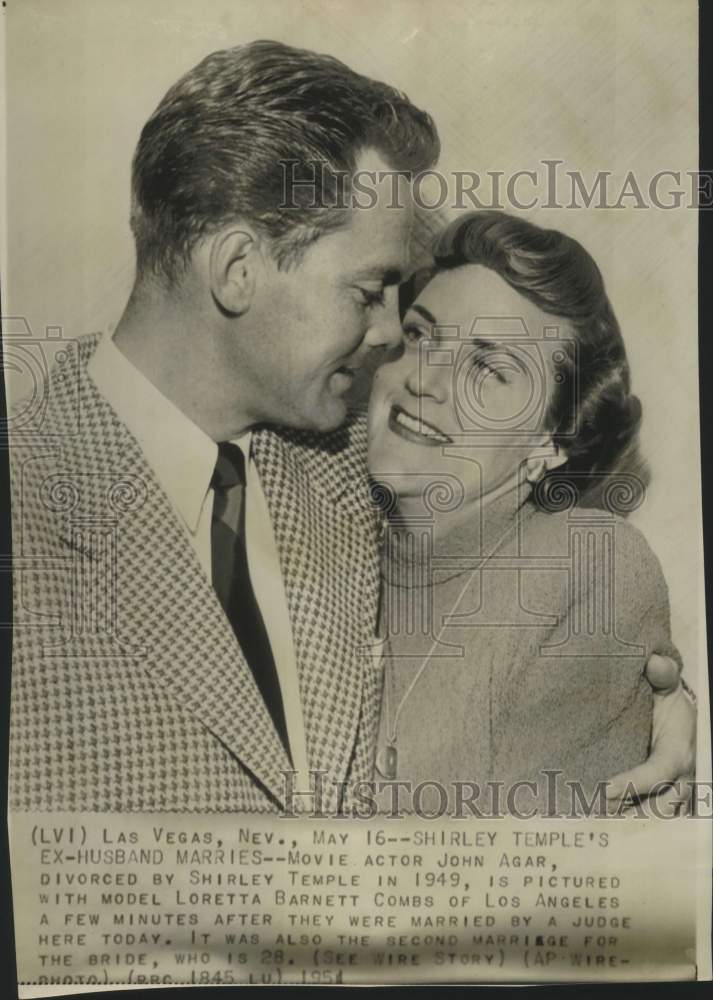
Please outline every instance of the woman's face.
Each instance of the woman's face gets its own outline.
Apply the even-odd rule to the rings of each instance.
[[[422,496],[425,485],[446,475],[460,479],[467,499],[476,499],[504,485],[530,456],[535,461],[554,453],[544,420],[554,385],[554,362],[562,357],[562,323],[516,292],[494,272],[480,265],[470,264],[436,274],[404,316],[404,347],[399,359],[381,366],[375,377],[369,412],[369,468],[374,479],[389,483],[400,498]],[[553,331],[559,325],[559,342]]]

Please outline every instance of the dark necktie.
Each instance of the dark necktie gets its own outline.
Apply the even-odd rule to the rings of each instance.
[[[218,456],[211,484],[214,491],[214,501],[212,521],[212,574],[213,584],[285,748],[290,754],[284,710],[277,672],[265,625],[250,581],[245,535],[245,465],[243,453],[238,446],[224,441],[218,445]]]

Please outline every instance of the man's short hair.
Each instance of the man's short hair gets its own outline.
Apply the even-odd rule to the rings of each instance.
[[[239,217],[250,222],[268,239],[271,252],[281,267],[289,266],[315,238],[344,224],[344,212],[336,208],[339,183],[347,193],[359,152],[374,147],[392,169],[414,174],[434,166],[439,154],[439,139],[432,119],[394,88],[358,74],[335,58],[265,40],[212,53],[171,87],[143,129],[133,160],[131,225],[136,244],[138,277],[153,275],[170,284],[182,274],[196,244],[209,233]],[[285,191],[285,178],[316,182]]]

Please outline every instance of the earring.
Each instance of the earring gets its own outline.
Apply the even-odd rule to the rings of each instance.
[[[528,459],[526,465],[526,478],[530,483],[534,484],[540,480],[544,473],[546,464],[544,459]]]

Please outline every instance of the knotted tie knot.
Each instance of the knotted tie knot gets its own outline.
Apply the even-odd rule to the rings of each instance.
[[[239,485],[245,486],[246,481],[244,456],[240,447],[230,442],[221,442],[218,446],[218,454],[211,482],[211,489],[225,491]]]

